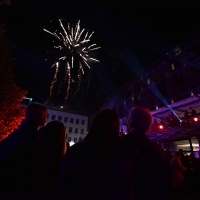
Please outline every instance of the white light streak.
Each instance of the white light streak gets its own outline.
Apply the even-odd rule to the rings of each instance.
[[[89,39],[90,39],[94,32],[95,31],[93,31],[88,38]]]
[[[83,75],[84,74],[84,70],[83,66],[85,65],[90,69],[88,62],[90,60],[97,62],[99,62],[99,60],[92,58],[88,55],[89,51],[93,51],[100,48],[101,47],[96,47],[95,48],[96,44],[92,44],[88,46],[87,45],[90,41],[90,39],[92,36],[94,32],[93,32],[88,36],[89,32],[87,31],[84,37],[83,34],[85,30],[85,29],[80,30],[80,19],[74,28],[68,23],[67,29],[66,30],[60,18],[59,22],[63,32],[55,31],[54,33],[44,29],[44,31],[52,35],[58,39],[61,43],[62,44],[56,45],[53,47],[58,51],[59,49],[59,55],[62,55],[57,59],[60,60],[66,60],[67,64],[65,68],[65,76],[64,80],[67,81],[67,93],[65,97],[65,99],[67,99],[69,95],[70,85],[71,85],[71,81],[76,81],[77,79],[70,76],[72,75],[71,70],[76,70],[78,69],[73,66],[76,65],[76,59],[79,63],[79,67],[77,72],[79,79],[78,77],[78,86],[77,90],[79,89],[81,78],[81,71]],[[60,66],[59,66],[59,62],[55,63],[56,67],[56,71],[54,77],[54,79],[51,84],[50,90],[50,97],[51,95],[53,86],[57,79],[58,70]]]
[[[91,45],[86,49],[90,49],[91,47],[96,45],[97,44],[93,44]]]
[[[91,51],[96,50],[102,48],[100,47],[95,47],[97,48],[89,49],[89,51]]]
[[[83,61],[88,67],[90,70],[90,67],[86,61]]]
[[[91,60],[98,62],[101,62],[99,60],[92,58],[88,58]]]
[[[72,67],[73,69],[73,64],[74,58],[72,55]]]

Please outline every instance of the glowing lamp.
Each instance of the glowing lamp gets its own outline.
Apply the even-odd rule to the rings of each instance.
[[[159,129],[163,129],[165,127],[163,125],[159,125]]]
[[[199,120],[197,119],[199,118],[195,117],[192,119],[196,122]]]

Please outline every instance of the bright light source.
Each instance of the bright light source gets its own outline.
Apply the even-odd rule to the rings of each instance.
[[[159,125],[159,129],[163,129],[165,127],[163,125]]]
[[[63,108],[63,106],[60,107]]]
[[[195,117],[192,119],[196,122],[199,120],[197,119],[199,118]]]
[[[75,144],[72,140],[70,143],[69,141],[70,146],[71,146]]]

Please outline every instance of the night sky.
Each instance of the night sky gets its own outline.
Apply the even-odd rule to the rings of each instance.
[[[7,30],[6,37],[15,47],[13,52],[16,62],[14,69],[15,81],[19,86],[29,91],[28,96],[33,98],[33,100],[42,103],[48,99],[49,91],[49,87],[53,77],[54,69],[50,67],[54,64],[50,60],[44,61],[47,57],[47,53],[52,46],[53,37],[42,30],[43,28],[52,31],[59,28],[59,23],[58,19],[63,19],[63,23],[75,24],[80,20],[81,28],[85,28],[91,32],[95,31],[90,41],[97,44],[102,47],[95,52],[95,57],[101,62],[92,64],[90,79],[88,88],[88,78],[84,78],[81,90],[77,94],[71,106],[72,109],[80,110],[84,110],[92,113],[96,112],[106,99],[119,88],[128,82],[137,74],[138,70],[145,69],[163,55],[182,41],[197,31],[200,27],[199,8],[197,3],[173,3],[163,1],[157,2],[148,1],[148,2],[139,1],[139,3],[134,1],[118,1],[114,2],[108,1],[104,2],[100,1],[81,1],[75,0],[71,1],[35,0],[29,1],[15,0],[8,6],[4,6],[0,8],[0,21],[4,23]]]

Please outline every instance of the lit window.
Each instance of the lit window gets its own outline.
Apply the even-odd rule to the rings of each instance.
[[[76,124],[79,124],[79,119],[76,119]]]
[[[85,124],[85,120],[82,120],[81,123],[83,126]]]
[[[62,121],[62,116],[59,116],[58,119],[58,121]]]
[[[65,117],[64,120],[65,123],[68,122],[68,117]]]
[[[80,134],[82,134],[83,136],[84,132],[84,128],[83,130],[82,128]]]
[[[57,115],[52,115],[52,118],[50,119],[55,120],[56,116]]]
[[[71,142],[71,137],[68,137],[68,142]]]
[[[150,79],[147,79],[147,85],[150,85],[151,81],[150,83]]]
[[[72,133],[73,128],[71,127],[69,127],[69,133]]]
[[[77,142],[77,138],[74,138],[74,142],[76,143]]]
[[[75,118],[70,118],[70,123],[73,123],[74,119]]]
[[[78,128],[75,128],[75,133],[78,133]]]

